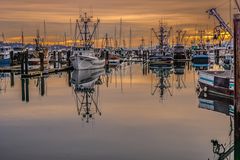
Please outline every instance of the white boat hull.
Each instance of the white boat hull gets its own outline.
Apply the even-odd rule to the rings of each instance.
[[[92,57],[79,55],[75,55],[71,57],[70,56],[71,63],[72,61],[73,68],[77,70],[94,69],[103,68],[105,65],[105,60],[98,59],[97,57]]]

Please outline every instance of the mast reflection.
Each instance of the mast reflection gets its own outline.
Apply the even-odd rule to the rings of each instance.
[[[171,85],[169,79],[170,75],[172,74],[172,70],[173,68],[172,64],[166,64],[162,65],[150,65],[150,67],[149,67],[152,72],[152,73],[156,75],[157,81],[154,85],[152,82],[152,90],[151,94],[154,95],[155,95],[156,91],[159,90],[160,97],[163,101],[164,97],[164,93],[165,94],[167,90],[170,96],[172,96],[172,92],[170,90]]]
[[[11,77],[10,76],[8,73],[0,73],[0,93],[6,93],[7,89],[7,87],[9,82],[8,78],[9,79],[9,76],[11,78],[11,87],[12,87],[12,77]]]
[[[183,78],[184,78],[185,71],[186,61],[182,61],[184,62],[174,62],[174,73],[176,77],[177,86],[175,87],[178,89],[186,88],[186,85]]]
[[[74,70],[72,74],[72,78],[71,80],[74,92],[76,103],[77,109],[77,113],[81,116],[82,120],[88,123],[89,121],[94,119],[94,115],[97,114],[101,116],[101,112],[99,109],[99,86],[103,84],[100,76],[104,74],[104,69],[95,69],[93,70]]]

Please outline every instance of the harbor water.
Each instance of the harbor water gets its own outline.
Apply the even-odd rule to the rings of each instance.
[[[166,72],[157,70],[160,68],[150,69],[148,65],[140,63],[132,64],[124,63],[115,68],[111,68],[99,76],[94,84],[94,89],[89,97],[91,102],[90,106],[90,110],[81,107],[84,98],[83,89],[79,92],[73,82],[74,74],[79,74],[72,71],[53,74],[41,78],[37,77],[29,79],[29,101],[26,103],[26,94],[27,90],[22,90],[22,81],[20,75],[16,75],[11,79],[10,74],[2,74],[0,84],[0,99],[1,103],[0,122],[0,151],[1,149],[0,159],[25,160],[50,160],[54,159],[61,160],[94,160],[98,159],[115,160],[156,160],[163,159],[193,160],[214,159],[212,140],[216,140],[227,148],[232,145],[233,141],[232,125],[232,118],[229,113],[221,112],[211,107],[213,99],[209,100],[207,94],[201,98],[196,90],[198,77],[197,71],[193,68],[191,64],[185,64],[180,73],[178,69],[169,67]],[[226,102],[220,100],[218,107],[222,108],[221,104],[231,105]],[[209,104],[204,106],[202,102]],[[87,114],[89,110],[93,114]],[[231,155],[229,159],[234,159]]]

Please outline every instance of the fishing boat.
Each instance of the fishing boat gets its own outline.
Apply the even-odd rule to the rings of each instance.
[[[0,66],[2,67],[6,66],[10,66],[10,61],[11,63],[10,56],[10,52],[13,51],[11,47],[12,46],[3,46],[1,47],[0,48]]]
[[[192,63],[197,64],[208,64],[209,62],[209,57],[208,52],[209,51],[205,50],[201,49],[203,50],[195,50],[195,53],[192,54]]]
[[[73,47],[72,48],[72,55],[70,58],[71,61],[74,69],[78,70],[87,69],[92,69],[103,68],[105,65],[105,60],[103,56],[99,56],[99,53],[96,53],[96,50],[92,47],[94,43],[92,40],[93,36],[100,21],[98,18],[97,22],[94,25],[93,30],[94,31],[90,32],[90,28],[89,26],[92,21],[92,17],[87,16],[87,13],[84,13],[84,16],[80,15],[80,20],[77,20],[76,22],[75,43]],[[80,41],[80,45],[76,45],[78,41]],[[77,26],[82,26],[80,27],[84,29],[83,30],[79,27]]]
[[[165,24],[161,23],[157,31],[156,32],[153,28],[152,31],[157,39],[158,40],[158,44],[154,50],[152,50],[149,56],[149,60],[151,65],[160,64],[172,64],[173,62],[173,56],[171,52],[170,51],[169,43],[169,39],[171,28],[170,28]]]
[[[221,66],[226,70],[231,70],[233,68],[234,62],[234,54],[228,53],[230,54],[225,54],[223,58],[221,60],[219,64]]]
[[[231,70],[226,70],[224,71],[200,71],[199,73],[199,77],[198,82],[200,87],[203,91],[211,94],[215,94],[219,96],[231,98],[235,97],[234,96],[234,75]]]
[[[42,44],[43,39],[40,36],[39,31],[37,31],[36,38],[34,39],[35,41],[35,43],[34,47],[36,48],[30,47],[28,49],[28,59],[29,69],[35,69],[40,67],[41,63],[41,58],[43,58],[43,65],[45,65],[45,66],[49,64],[50,57],[48,53],[48,48],[44,47]],[[42,56],[44,57],[41,57]]]
[[[118,54],[110,53],[109,55],[108,64],[111,66],[119,65],[120,63],[120,56],[116,55]]]
[[[210,65],[216,64],[215,63],[215,59],[216,55],[215,57],[215,52],[214,48],[209,48],[208,50],[208,54],[207,52],[209,59],[209,61]]]
[[[93,49],[89,49],[85,50],[83,48],[79,48],[75,47],[73,49],[72,47],[73,54],[70,58],[71,61],[74,69],[79,70],[92,69],[103,68],[105,65],[105,59],[102,57],[97,57],[95,51]]]
[[[171,54],[169,53],[164,54],[159,51],[153,51],[151,55],[149,55],[149,61],[151,65],[160,64],[172,64],[173,62],[173,58]]]
[[[185,49],[184,45],[178,44],[175,46],[174,45],[173,51],[173,55],[174,61],[185,61],[187,58]]]

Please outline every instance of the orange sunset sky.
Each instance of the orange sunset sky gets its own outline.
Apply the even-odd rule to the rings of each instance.
[[[115,25],[117,25],[117,30],[119,30],[119,19],[123,18],[123,36],[126,40],[129,36],[129,28],[131,27],[136,41],[140,41],[140,36],[149,37],[150,33],[150,28],[158,26],[159,20],[162,19],[175,29],[194,30],[205,29],[212,30],[215,22],[213,17],[209,18],[205,11],[210,8],[216,7],[226,22],[230,22],[230,15],[236,12],[234,0],[226,0],[87,0],[39,0],[0,0],[0,32],[3,32],[7,41],[19,41],[19,37],[22,30],[28,41],[32,41],[32,38],[35,34],[38,28],[43,35],[43,21],[46,20],[47,33],[48,41],[62,41],[64,33],[65,31],[69,40],[70,38],[70,17],[73,23],[81,11],[93,12],[94,17],[98,17],[101,21],[100,30],[100,38],[107,32],[111,36],[113,36]],[[72,30],[74,30],[74,23],[73,25]],[[231,13],[230,10],[230,4],[231,6]]]

